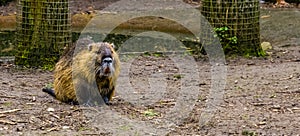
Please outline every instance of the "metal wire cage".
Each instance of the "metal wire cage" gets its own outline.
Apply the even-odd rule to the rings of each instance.
[[[17,18],[17,24],[16,43],[17,51],[15,55],[15,64],[28,67],[37,67],[42,68],[49,69],[53,68],[65,46],[71,45],[71,18],[69,10],[69,0],[18,0],[17,9],[18,7]]]
[[[226,54],[230,54],[251,55],[260,56],[261,51],[260,47],[259,16],[260,13],[259,0],[203,0],[201,10],[202,13],[215,29],[214,29],[220,39],[220,41]]]

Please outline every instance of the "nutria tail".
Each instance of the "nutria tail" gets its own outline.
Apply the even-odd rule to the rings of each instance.
[[[56,96],[54,90],[49,88],[43,88],[42,91],[47,93],[55,98],[56,98]]]
[[[53,89],[47,88],[43,88],[42,91],[50,95],[56,99],[57,99],[56,94],[55,96],[55,91]],[[66,103],[74,105],[79,105],[79,103],[77,101],[69,100],[64,102],[66,102]]]

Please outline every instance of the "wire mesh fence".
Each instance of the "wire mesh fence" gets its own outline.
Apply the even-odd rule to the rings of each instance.
[[[17,16],[17,27],[16,38],[13,48],[18,50],[14,51],[15,59],[15,64],[24,66],[50,68],[56,63],[64,47],[70,45],[72,41],[71,30],[71,16],[69,12],[70,8],[70,0],[18,0],[17,5],[18,9]],[[260,51],[259,18],[259,0],[202,0],[201,12],[211,24],[219,37],[220,37],[224,50],[226,54],[241,54],[250,53],[250,55],[259,55]]]
[[[226,54],[254,55],[259,56],[261,55],[260,47],[259,18],[259,12],[260,14],[259,5],[259,0],[203,0],[201,10],[202,13],[211,24],[213,26],[216,33],[219,37],[222,45]]]
[[[48,69],[51,69],[55,64],[59,58],[60,53],[63,51],[64,47],[70,45],[72,40],[71,35],[71,19],[69,11],[69,0],[18,0],[17,7],[18,10],[17,15],[16,49],[17,48],[15,56],[15,64],[28,67],[40,67]]]

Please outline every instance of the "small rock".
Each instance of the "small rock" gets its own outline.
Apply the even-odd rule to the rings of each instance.
[[[265,51],[271,49],[272,49],[271,43],[269,42],[262,42],[261,45],[262,50]]]
[[[47,110],[49,112],[54,112],[55,111],[54,108],[49,107]]]
[[[273,52],[267,51],[266,50],[266,54],[270,56],[274,53]]]
[[[281,53],[286,54],[290,51],[284,51]]]
[[[23,129],[23,127],[17,127],[16,131],[22,131]]]
[[[250,62],[246,64],[249,65],[247,66],[254,65],[256,64],[254,62]]]
[[[279,105],[273,105],[273,107],[271,108],[276,109],[280,109],[282,107]]]
[[[249,77],[247,76],[243,76],[243,75],[239,78],[243,79],[247,79]]]
[[[69,129],[71,127],[67,126],[63,126],[62,129]]]
[[[32,102],[35,102],[36,101],[36,97],[34,95],[32,98]]]
[[[256,125],[264,125],[268,124],[264,121],[260,122]]]
[[[164,64],[157,66],[160,68],[166,67],[163,65]]]
[[[238,82],[238,80],[235,80],[234,83],[237,84]]]
[[[289,87],[290,86],[285,86],[284,89],[288,89]]]

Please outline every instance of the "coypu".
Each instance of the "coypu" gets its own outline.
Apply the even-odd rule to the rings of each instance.
[[[80,50],[72,59],[72,55],[74,52],[75,46],[66,49],[66,51],[59,61],[55,66],[54,75],[54,79],[53,88],[55,89],[44,88],[43,91],[51,95],[57,99],[63,102],[77,104],[87,102],[83,99],[93,100],[93,102],[98,101],[99,103],[99,96],[101,95],[105,103],[109,105],[109,102],[112,98],[114,94],[116,83],[116,81],[120,71],[120,61],[117,54],[114,50],[114,45],[104,42],[97,43],[90,43],[87,49]],[[76,91],[79,89],[81,91]]]

